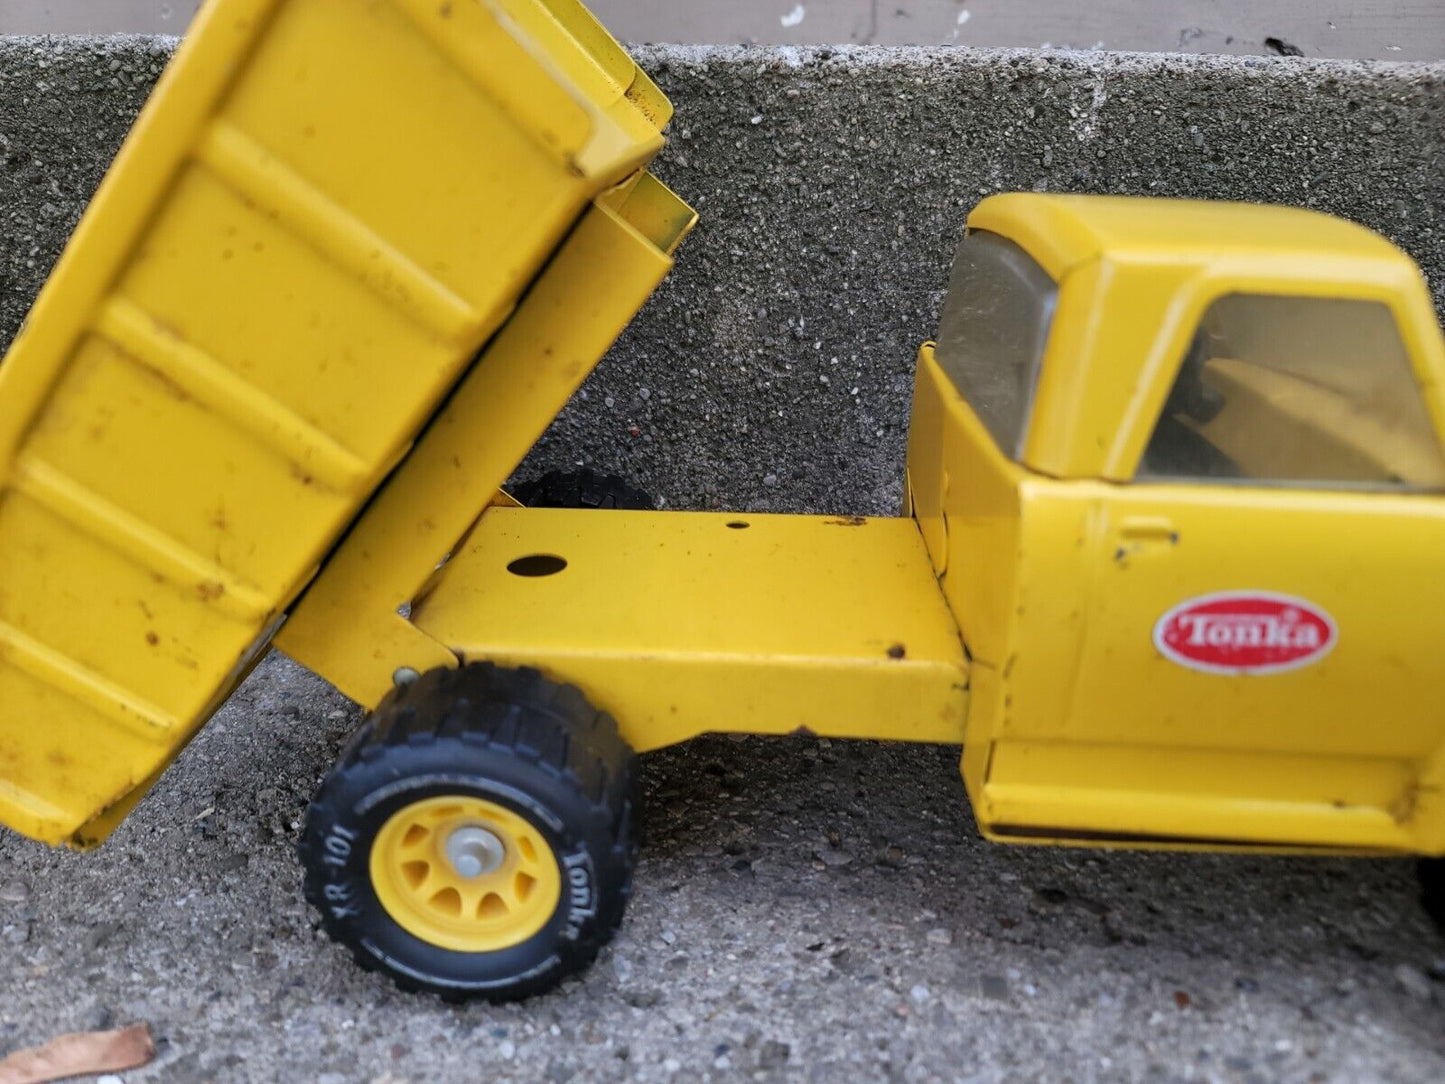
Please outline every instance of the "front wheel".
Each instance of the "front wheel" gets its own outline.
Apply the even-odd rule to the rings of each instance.
[[[636,762],[610,717],[591,708],[577,688],[547,682],[538,672],[475,664],[456,670],[436,670],[391,693],[349,746],[310,804],[300,846],[307,898],[320,912],[325,929],[365,966],[386,971],[404,988],[501,1001],[538,994],[588,965],[619,925],[630,889],[635,853]]]

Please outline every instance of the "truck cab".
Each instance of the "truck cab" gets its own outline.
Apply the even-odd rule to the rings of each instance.
[[[1445,459],[1441,446],[1445,352],[1424,280],[1408,257],[1366,229],[1304,210],[1186,201],[1017,194],[986,199],[972,214],[955,263],[937,342],[921,348],[908,460],[909,502],[971,659],[963,773],[983,832],[1000,839],[1440,852],[1445,846],[1445,718],[1439,711],[1445,674],[1434,658],[1445,587],[1437,565],[1445,543]]]

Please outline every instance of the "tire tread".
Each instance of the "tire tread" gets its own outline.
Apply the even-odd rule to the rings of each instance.
[[[345,794],[348,775],[370,770],[376,761],[405,747],[420,748],[448,741],[526,762],[565,784],[586,803],[590,817],[601,818],[614,842],[613,856],[623,870],[620,891],[600,891],[596,923],[587,944],[579,944],[579,966],[585,966],[614,936],[631,893],[632,871],[638,849],[634,811],[637,797],[636,760],[610,716],[593,708],[578,688],[551,682],[534,668],[507,669],[490,663],[474,663],[430,672],[391,693],[345,748],[307,813],[307,824],[335,822],[339,811],[328,807],[326,794],[336,785]],[[308,843],[313,833],[303,830],[300,844],[306,900],[320,912],[323,928],[368,970],[386,970],[356,941],[324,904],[325,880]],[[566,975],[557,974],[521,981],[501,991],[483,991],[480,996],[496,1001],[530,996],[549,988]],[[390,975],[403,990],[425,987],[404,975]],[[457,996],[437,987],[442,996]]]

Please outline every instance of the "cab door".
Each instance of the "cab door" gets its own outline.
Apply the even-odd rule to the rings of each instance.
[[[1420,772],[1445,739],[1445,669],[1438,657],[1445,630],[1445,458],[1394,318],[1382,302],[1232,293],[1215,301],[1205,314],[1131,484],[1099,487],[1091,513],[1089,609],[1068,717],[1052,742],[1006,750],[1019,764],[994,764],[999,773],[1054,786],[1051,800],[1033,813],[1067,833],[1209,842],[1408,849],[1417,844]]]

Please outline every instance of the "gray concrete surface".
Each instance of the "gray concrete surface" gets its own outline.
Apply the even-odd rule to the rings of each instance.
[[[647,837],[634,905],[618,940],[589,975],[523,1006],[454,1008],[397,994],[322,940],[300,898],[291,845],[305,801],[357,719],[357,711],[312,675],[272,657],[224,709],[104,850],[78,857],[0,835],[0,1051],[79,1027],[148,1019],[162,1042],[158,1066],[127,1079],[168,1081],[773,1080],[1437,1082],[1445,1076],[1445,941],[1418,909],[1408,862],[1083,852],[986,847],[974,833],[950,749],[711,738],[646,759]],[[989,190],[1037,187],[1257,198],[1319,206],[1383,230],[1423,261],[1443,302],[1442,67],[1022,53],[646,49],[641,55],[680,107],[661,171],[704,215],[673,276],[538,451],[529,469],[583,459],[629,473],[675,506],[876,512],[896,506],[913,350],[931,330],[950,254],[968,207]],[[165,55],[163,43],[133,40],[0,42],[0,345],[7,342]]]
[[[1434,0],[1136,0],[836,0],[589,0],[589,6],[619,36],[633,42],[784,44],[968,45],[978,47],[1059,47],[1199,53],[1266,54],[1293,46],[1306,56],[1429,61],[1445,56],[1445,6]],[[0,7],[0,33],[180,33],[199,5],[199,0],[6,0]]]

